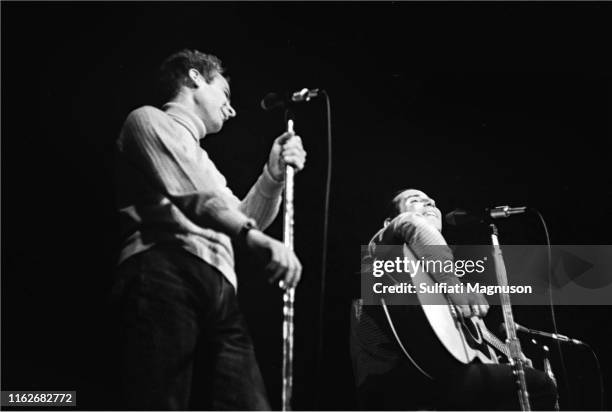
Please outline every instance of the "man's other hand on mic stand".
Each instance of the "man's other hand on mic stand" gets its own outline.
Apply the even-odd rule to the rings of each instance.
[[[267,166],[272,177],[279,182],[284,180],[284,175],[285,165],[289,165],[295,168],[296,172],[303,169],[306,159],[307,154],[303,147],[301,137],[291,132],[286,132],[276,138],[271,149]]]

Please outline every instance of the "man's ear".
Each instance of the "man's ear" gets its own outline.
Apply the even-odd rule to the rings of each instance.
[[[202,77],[199,72],[198,70],[191,68],[193,69],[189,69],[188,75],[190,80],[190,82],[189,86],[191,87],[198,88],[201,81],[202,81]]]

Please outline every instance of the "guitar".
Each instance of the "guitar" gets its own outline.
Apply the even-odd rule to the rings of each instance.
[[[429,292],[426,298],[427,304],[424,304],[425,298],[416,287],[420,306],[411,307],[386,305],[383,298],[381,303],[389,325],[397,342],[404,353],[417,369],[430,378],[436,378],[458,362],[467,364],[477,360],[483,363],[500,363],[500,359],[510,360],[510,351],[507,344],[503,342],[488,329],[483,319],[475,317],[465,318],[448,299],[444,293],[434,294]],[[427,272],[419,269],[411,280],[416,285],[424,283],[431,287],[436,283]],[[404,255],[410,259],[416,259],[409,248],[404,245]],[[525,362],[531,367],[531,361],[523,356]]]

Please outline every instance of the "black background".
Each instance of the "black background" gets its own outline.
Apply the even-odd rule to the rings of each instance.
[[[159,104],[153,86],[154,71],[167,55],[187,46],[218,55],[228,69],[237,116],[219,133],[202,142],[236,194],[244,195],[260,172],[274,137],[283,131],[282,113],[263,113],[258,102],[267,92],[316,87],[325,88],[331,97],[334,152],[322,366],[316,374],[316,359],[326,146],[325,104],[322,98],[298,110],[295,127],[308,149],[308,165],[296,180],[296,249],[306,268],[296,302],[295,409],[354,409],[352,373],[348,353],[348,319],[353,273],[359,269],[359,248],[382,223],[387,200],[399,189],[413,187],[426,191],[444,212],[456,207],[481,208],[498,204],[530,205],[545,215],[553,244],[609,244],[611,194],[609,142],[611,135],[610,5],[605,3],[172,3],[2,3],[2,390],[53,389],[77,390],[80,409],[105,409],[110,394],[104,307],[118,246],[113,193],[112,150],[121,125],[129,111],[143,104]],[[240,295],[274,408],[280,407],[281,335],[281,295],[241,259]],[[608,351],[609,307],[558,307],[559,332],[590,342],[600,357],[607,382],[612,361]],[[599,397],[594,359],[584,349],[566,348],[564,352],[571,391],[561,386],[561,409],[598,409]],[[527,216],[500,223],[501,243],[544,244],[543,229],[535,217]],[[516,308],[517,320],[539,329],[552,330],[549,310]],[[451,242],[487,242],[486,232],[462,229],[445,232]],[[560,362],[555,351],[552,365],[562,381]],[[268,231],[280,238],[280,218]],[[495,308],[490,315],[493,326],[500,316]]]

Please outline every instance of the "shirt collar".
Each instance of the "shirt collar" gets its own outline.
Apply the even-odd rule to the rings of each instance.
[[[197,117],[194,113],[185,106],[179,103],[173,102],[168,102],[163,107],[164,111],[175,120],[186,128],[198,142],[206,136],[206,129],[205,125],[201,119]]]

